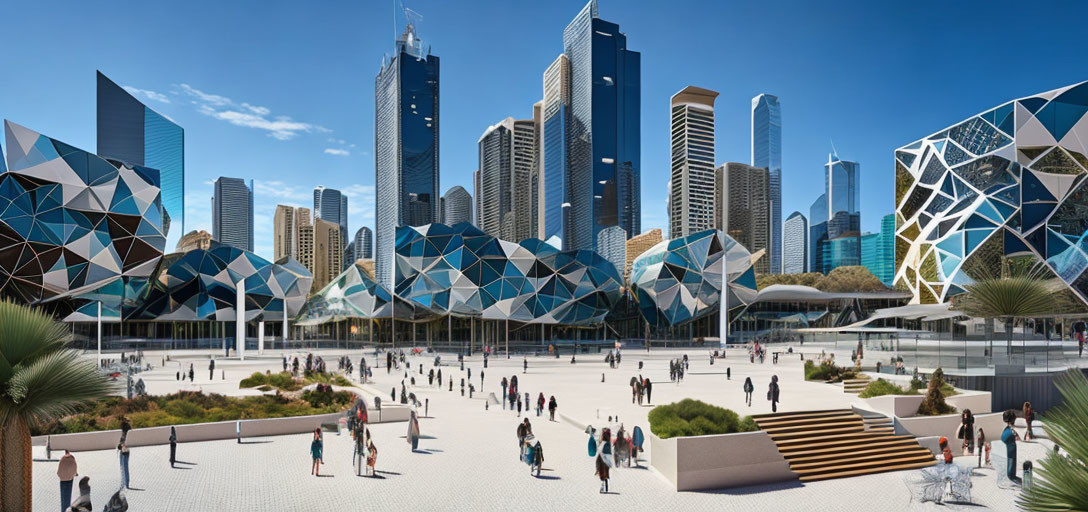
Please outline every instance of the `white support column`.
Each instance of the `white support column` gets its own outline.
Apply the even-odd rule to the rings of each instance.
[[[244,361],[245,333],[245,285],[243,279],[236,283],[236,352],[240,359]]]
[[[723,168],[722,217],[721,243],[723,247],[722,264],[722,279],[720,297],[720,310],[719,314],[720,318],[720,348],[724,350],[727,344],[729,327],[727,298],[729,294],[729,284],[727,268],[728,250],[726,249],[727,243],[726,239],[728,231],[729,193],[729,177],[727,172]]]
[[[101,369],[101,358],[102,336],[102,304],[99,300],[97,307],[97,366]]]
[[[289,337],[288,312],[287,314],[287,302],[284,298],[283,305],[282,336],[283,345],[283,349],[286,350]]]
[[[258,353],[263,355],[264,351],[264,346],[265,322],[261,320],[258,324]]]

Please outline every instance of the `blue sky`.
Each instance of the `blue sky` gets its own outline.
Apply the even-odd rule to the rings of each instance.
[[[805,213],[823,186],[822,170],[832,139],[841,157],[862,163],[862,228],[879,229],[879,217],[893,210],[892,149],[1005,101],[1088,79],[1083,23],[1088,2],[887,2],[665,1],[600,0],[600,17],[620,24],[631,49],[642,52],[642,212],[644,229],[666,227],[665,184],[668,178],[668,99],[687,84],[717,89],[717,162],[749,160],[749,99],[762,91],[780,96],[783,107],[783,217],[796,209]],[[256,179],[256,250],[270,258],[274,204],[310,205],[314,185],[339,188],[350,195],[350,231],[373,223],[373,81],[383,55],[391,51],[395,34],[392,2],[185,1],[169,2],[110,0],[101,2],[20,2],[6,5],[0,86],[0,116],[87,150],[95,150],[95,69],[137,92],[144,102],[186,129],[187,229],[210,228],[211,180],[221,175]],[[479,134],[505,116],[530,117],[532,104],[540,98],[543,71],[561,50],[562,29],[584,4],[581,0],[543,1],[407,0],[407,6],[423,15],[418,32],[441,59],[441,189],[460,184],[470,191]]]

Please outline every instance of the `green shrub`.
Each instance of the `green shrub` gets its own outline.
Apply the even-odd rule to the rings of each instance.
[[[869,398],[887,395],[911,395],[916,394],[914,390],[910,389],[905,389],[897,385],[883,379],[877,379],[866,386],[859,394],[859,398]]]
[[[830,382],[837,382],[846,379],[856,378],[856,372],[838,366],[828,361],[822,362],[818,365],[811,360],[806,360],[804,366],[805,380],[820,380]]]
[[[244,379],[240,382],[240,388],[257,388],[266,391],[273,388],[285,391],[296,391],[301,389],[302,385],[299,381],[295,380],[291,374],[287,372],[282,372],[268,375],[258,372],[254,372],[251,376]],[[268,389],[261,389],[263,386],[268,386]]]
[[[649,418],[651,432],[663,439],[674,437],[733,433],[759,430],[752,418],[747,416],[742,421],[734,411],[691,399],[685,399],[680,402],[659,406],[650,411]]]

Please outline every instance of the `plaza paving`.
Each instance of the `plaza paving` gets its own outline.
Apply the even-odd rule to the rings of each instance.
[[[453,355],[443,354],[443,377],[455,376],[454,390],[427,386],[417,367],[431,368],[433,356],[409,357],[418,384],[408,389],[429,402],[429,417],[421,419],[420,451],[413,453],[404,438],[405,423],[380,424],[370,427],[379,451],[379,478],[355,477],[351,466],[350,437],[326,434],[324,478],[310,477],[307,434],[251,439],[242,445],[230,440],[179,444],[179,460],[194,463],[180,470],[168,467],[168,446],[132,448],[132,487],[127,495],[133,510],[324,510],[354,508],[433,510],[465,510],[643,509],[683,507],[688,510],[936,510],[937,505],[912,502],[908,471],[803,484],[794,483],[710,492],[676,492],[652,469],[621,469],[613,472],[609,495],[600,495],[592,461],[586,452],[587,435],[571,423],[605,424],[608,415],[616,416],[629,429],[637,425],[648,431],[646,416],[651,407],[631,404],[630,377],[641,374],[654,380],[653,404],[661,404],[692,397],[749,414],[771,412],[765,391],[771,375],[779,375],[782,388],[780,411],[846,408],[855,398],[837,386],[803,381],[800,357],[783,355],[779,363],[751,364],[739,349],[710,365],[706,350],[679,351],[625,351],[620,368],[611,370],[600,355],[580,354],[573,366],[569,358],[528,357],[529,371],[523,372],[521,358],[492,357],[480,392],[480,356],[465,360],[478,393],[474,399],[461,396],[459,382],[463,376]],[[174,354],[175,362],[142,375],[152,393],[166,393],[179,388],[239,394],[237,381],[255,370],[281,370],[280,353],[266,352],[264,359],[217,361],[216,380],[208,382],[207,353]],[[499,392],[500,379],[518,374],[520,393],[555,395],[561,413],[574,421],[550,422],[529,412],[534,432],[544,447],[545,461],[541,478],[534,478],[517,458],[516,413],[493,405],[485,411],[485,395]],[[95,506],[100,507],[121,482],[115,451],[76,453],[81,475],[90,475]],[[974,502],[996,510],[1014,510],[1014,492],[997,488],[993,470],[976,470]],[[55,462],[35,460],[35,510],[57,509]],[[374,369],[374,382],[363,387],[365,394],[387,400],[394,385],[399,393],[405,369],[387,374],[384,365]],[[682,384],[668,380],[668,360],[687,353],[692,365]],[[757,387],[751,408],[745,406],[741,386],[749,375]],[[187,370],[192,361],[197,382],[181,384],[174,377],[179,364]],[[1027,443],[1020,446],[1020,458],[1036,458],[1045,451],[1042,445]],[[362,351],[318,351],[335,368],[335,357],[348,352],[357,365]],[[365,352],[369,365],[374,363],[373,349]],[[969,465],[974,459],[962,458],[957,463]],[[732,380],[726,380],[725,368],[731,368]],[[157,365],[160,355],[147,355]],[[38,460],[45,455],[36,447]]]

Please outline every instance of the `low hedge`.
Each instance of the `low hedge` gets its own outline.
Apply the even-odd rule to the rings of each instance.
[[[269,374],[255,372],[240,382],[239,388],[257,388],[263,391],[271,389],[277,389],[281,391],[296,391],[309,384],[317,383],[348,387],[353,386],[352,382],[340,374],[312,373],[301,379],[295,379],[290,372],[282,372]]]
[[[904,388],[883,379],[878,379],[869,383],[859,394],[859,398],[869,398],[887,395],[913,395],[917,393],[913,390],[908,388]]]
[[[755,431],[759,429],[754,420],[749,416],[741,417],[734,411],[692,399],[685,399],[679,402],[655,407],[648,415],[651,432],[663,439],[675,437],[720,434]]]
[[[846,379],[856,378],[856,373],[852,370],[843,368],[827,361],[823,362],[818,365],[811,360],[806,360],[804,366],[804,374],[806,380],[836,382]]]

